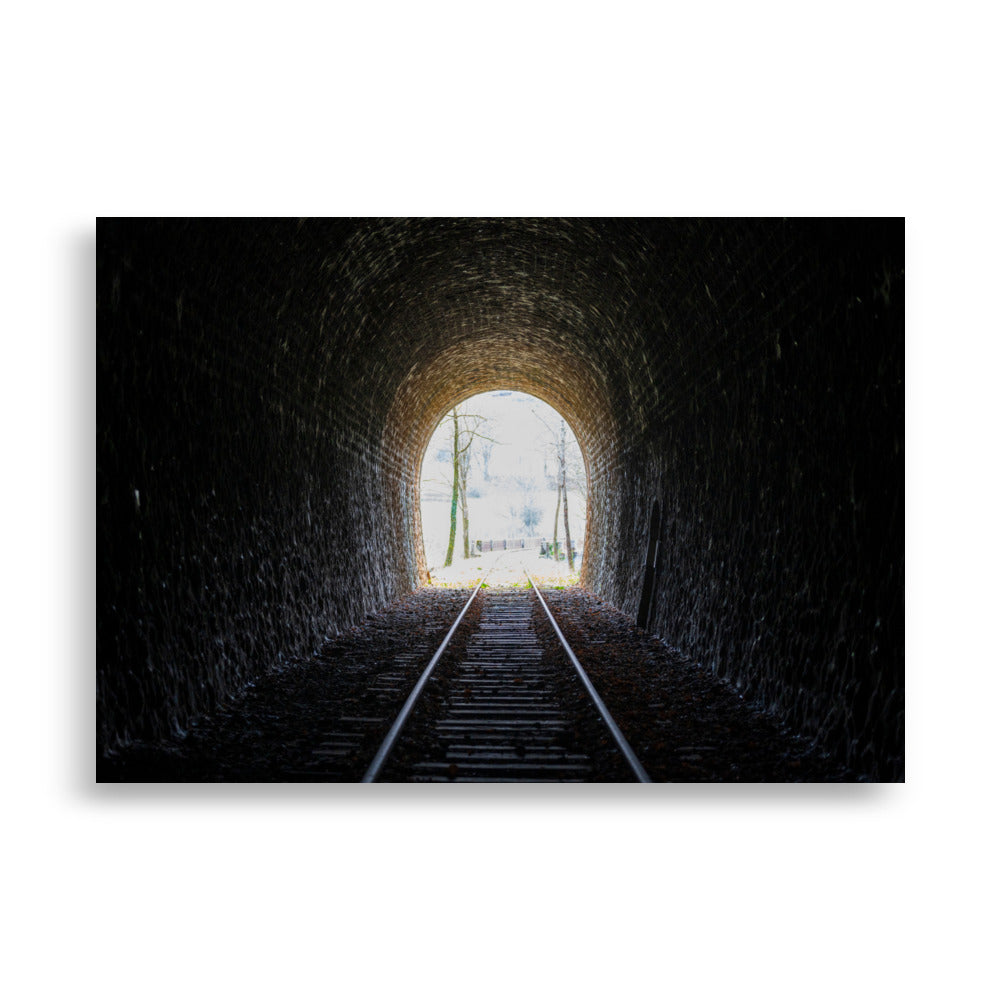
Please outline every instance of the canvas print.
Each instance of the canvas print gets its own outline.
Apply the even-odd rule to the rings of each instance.
[[[904,219],[437,218],[180,219],[97,219],[97,777],[98,782],[587,783],[903,782],[904,777]]]

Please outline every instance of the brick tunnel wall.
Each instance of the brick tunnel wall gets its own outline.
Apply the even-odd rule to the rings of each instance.
[[[900,776],[902,764],[902,224],[762,221],[545,220],[113,221],[98,224],[98,745],[165,736],[286,656],[299,654],[419,583],[416,486],[422,449],[437,419],[461,397],[497,387],[532,392],[561,410],[578,434],[590,472],[590,520],[584,558],[585,584],[631,614],[639,607],[652,506],[661,505],[661,555],[649,623],[656,632],[877,777]]]
[[[625,473],[620,501],[628,521],[649,530],[653,502],[660,504],[660,555],[649,627],[785,719],[793,729],[818,736],[839,756],[864,773],[888,780],[903,774],[903,466],[904,456],[902,224],[872,222],[720,227],[697,231],[669,266],[675,276],[668,315],[702,334],[695,349],[634,404],[659,416],[611,459]],[[646,549],[634,543],[604,561],[593,588],[629,611],[638,605]],[[666,381],[677,385],[666,408],[661,403]]]
[[[387,521],[379,490],[383,472],[391,475],[394,457],[373,446],[378,418],[371,395],[358,390],[356,373],[342,367],[336,339],[327,339],[322,324],[302,325],[327,306],[326,295],[302,280],[319,262],[303,267],[293,258],[294,224],[108,222],[98,224],[98,675],[99,739],[106,748],[135,738],[156,739],[179,729],[284,657],[306,653],[326,636],[366,616],[409,587],[409,577],[395,556],[401,528]]]

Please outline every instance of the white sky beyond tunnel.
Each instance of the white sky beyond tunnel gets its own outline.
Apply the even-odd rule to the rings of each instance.
[[[470,446],[471,458],[468,476],[469,542],[544,538],[552,542],[556,512],[558,465],[556,446],[565,422],[556,410],[529,394],[509,391],[496,391],[471,397],[458,406],[459,412],[483,418],[460,421],[460,429],[477,432]],[[453,472],[453,424],[450,410],[433,434],[423,459],[421,478],[421,513],[427,562],[433,576],[439,577],[448,544]],[[581,452],[569,425],[565,423],[567,478],[571,537],[577,554],[576,571],[583,548],[586,511],[586,478]],[[459,508],[453,566],[457,569],[463,563],[461,512]],[[541,561],[548,574],[569,568],[550,559]],[[564,516],[560,507],[558,529],[560,549],[565,545]],[[535,562],[540,546],[535,545],[526,555]]]

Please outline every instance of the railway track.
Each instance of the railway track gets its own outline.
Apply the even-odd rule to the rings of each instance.
[[[650,780],[561,633],[530,575],[531,589],[485,590],[481,580],[414,688],[361,781],[464,782],[623,781]],[[466,634],[455,640],[464,620]]]

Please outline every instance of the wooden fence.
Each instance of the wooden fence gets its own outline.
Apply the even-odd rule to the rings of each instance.
[[[552,557],[552,544],[549,539],[539,536],[538,537],[514,539],[484,540],[477,539],[474,543],[476,550],[483,553],[488,552],[516,550],[531,550],[544,556]],[[556,559],[561,560],[566,556],[563,544],[559,543],[556,550]],[[574,559],[579,555],[575,542],[573,548]]]

